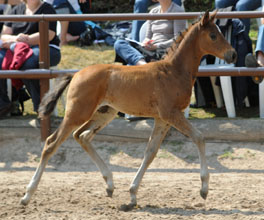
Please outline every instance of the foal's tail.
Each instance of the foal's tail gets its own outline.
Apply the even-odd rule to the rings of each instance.
[[[60,78],[59,82],[55,88],[46,93],[41,102],[38,110],[39,118],[44,118],[51,114],[55,108],[58,100],[61,95],[71,81],[73,76],[69,75],[68,76],[64,76]]]

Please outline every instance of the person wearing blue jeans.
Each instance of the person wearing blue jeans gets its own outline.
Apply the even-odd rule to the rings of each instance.
[[[259,8],[262,4],[262,0],[215,0],[215,8],[219,9],[220,8],[225,8],[230,6],[234,6],[236,11],[253,11]],[[249,33],[250,27],[250,19],[246,18],[242,19],[241,19],[246,29],[246,33]]]
[[[40,101],[40,91],[39,80],[33,79],[22,79],[22,81],[26,87],[26,88],[30,95],[33,103],[33,108],[35,112],[37,112]],[[27,59],[20,69],[20,70],[35,69],[39,68],[39,46],[34,46],[30,48],[33,50],[33,54]],[[7,91],[6,84],[6,79],[0,79],[0,106],[5,104],[9,104],[11,100],[8,99],[6,89]],[[60,50],[56,49],[58,48],[50,47],[50,66],[56,66],[59,62],[61,58],[61,55]],[[0,53],[0,66],[1,66],[7,50],[1,48]]]
[[[264,18],[261,18],[261,24],[263,24],[259,26],[258,36],[256,44],[255,52],[255,56],[252,54],[248,54],[245,59],[245,63],[247,67],[259,67],[259,66],[263,67],[264,65]],[[261,75],[261,77],[257,76],[258,77],[252,77],[255,83],[259,83],[262,82],[263,78]],[[262,11],[264,11],[264,0],[262,0]]]
[[[148,8],[152,3],[153,2],[158,2],[155,0],[135,0],[134,7],[134,13],[147,13],[148,9]],[[145,21],[143,20],[133,20],[132,24],[131,39],[138,41],[139,41],[139,32],[141,27]],[[172,1],[180,6],[182,5],[181,0],[174,0]]]
[[[20,42],[27,44],[32,49],[33,53],[21,66],[20,70],[32,69],[39,68],[39,26],[38,22],[5,22],[3,28],[1,35],[2,47],[0,51],[0,69],[2,69],[2,63],[8,49],[12,50],[13,46]],[[38,0],[30,1],[24,0],[20,4],[14,7],[10,12],[11,15],[26,15],[30,16],[36,14],[57,14],[53,8],[50,4]],[[48,32],[50,52],[50,62],[51,66],[57,65],[60,62],[61,56],[59,45],[60,42],[58,37],[56,34],[56,21],[54,22],[49,22],[49,32]],[[39,80],[22,79],[32,99],[35,113],[37,112],[40,101],[40,89]],[[6,79],[0,79],[0,117],[5,115],[11,111],[12,104],[11,103],[12,100],[9,100],[7,96],[7,90]]]
[[[153,51],[151,52],[165,50],[172,44],[174,38],[176,38],[181,31],[185,29],[186,25],[186,20],[170,20],[162,19],[160,20],[148,20],[146,24],[146,35],[144,40],[142,44],[145,51]],[[144,64],[150,61],[144,58],[149,58],[143,56],[141,48],[138,48],[127,40],[117,40],[114,45],[114,48],[116,52],[117,57],[116,61],[121,61],[129,65],[140,65]],[[150,14],[169,13],[184,12],[184,9],[170,0],[157,0],[161,4],[150,11]]]

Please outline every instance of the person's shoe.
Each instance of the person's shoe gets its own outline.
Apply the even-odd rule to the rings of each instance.
[[[257,68],[255,67],[260,67],[260,65],[258,63],[256,57],[252,54],[250,53],[246,55],[245,60],[245,65],[246,67]],[[263,77],[261,76],[252,76],[252,80],[257,84],[261,83],[263,81]]]
[[[12,103],[10,103],[5,106],[1,108],[0,109],[0,117],[4,117],[5,116],[9,113],[11,112],[12,107]]]
[[[10,112],[11,114],[11,116],[20,116],[24,113],[20,110],[20,105],[18,101],[14,101],[13,103],[12,101],[12,107]]]

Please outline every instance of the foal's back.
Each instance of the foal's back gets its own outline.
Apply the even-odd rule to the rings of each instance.
[[[139,66],[129,66],[106,64],[93,65],[86,68],[75,75],[70,86],[67,100],[71,100],[77,97],[80,99],[80,106],[107,104],[120,111],[142,116],[158,117],[159,107],[161,105],[171,105],[182,110],[188,106],[191,93],[191,79],[182,77],[182,73],[178,72],[168,61],[163,60]]]

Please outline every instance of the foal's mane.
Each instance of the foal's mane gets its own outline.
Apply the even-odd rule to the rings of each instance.
[[[192,28],[194,26],[198,23],[200,22],[201,18],[197,20],[192,23],[192,25],[188,26],[189,27],[182,31],[181,31],[177,37],[173,39],[173,43],[171,45],[167,50],[165,55],[164,55],[163,59],[166,59],[172,56],[179,47],[179,46],[183,40],[186,36],[187,34]]]

